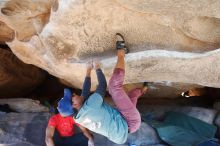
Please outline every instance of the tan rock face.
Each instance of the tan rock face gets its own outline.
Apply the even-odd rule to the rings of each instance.
[[[19,60],[13,53],[7,50],[0,49],[0,98],[14,97],[18,97],[28,93],[38,86],[39,84],[43,82],[46,76],[45,72],[38,68],[32,65],[28,65]]]
[[[0,43],[3,43],[7,41],[8,42],[13,40],[14,39],[14,35],[15,35],[14,31],[10,28],[3,22],[0,21],[0,33],[1,31],[0,36]]]
[[[15,54],[22,60],[27,63],[36,65],[76,87],[81,88],[85,72],[85,62],[95,57],[99,58],[103,64],[103,69],[106,75],[107,79],[109,79],[116,61],[115,54],[115,45],[114,36],[116,32],[122,33],[125,37],[131,53],[126,56],[126,74],[125,83],[133,83],[146,81],[157,82],[165,81],[171,82],[197,84],[214,87],[220,87],[220,61],[219,57],[220,53],[218,49],[220,45],[220,1],[216,0],[207,1],[207,0],[198,1],[164,0],[166,1],[154,0],[92,0],[88,1],[82,0],[72,0],[68,1],[62,0],[56,1],[52,0],[48,1],[39,0],[35,1],[29,0],[12,0],[0,3],[1,12],[0,16],[0,20],[16,32],[16,36],[13,41],[7,43]],[[92,82],[96,82],[94,71]],[[94,90],[95,84],[92,85]]]
[[[2,14],[8,17],[10,22],[11,27],[16,31],[16,36],[18,40],[24,41],[28,41],[33,35],[37,34],[37,31],[41,33],[42,29],[48,21],[49,20],[50,12],[50,6],[49,1],[47,1],[39,0],[37,3],[33,1],[27,0],[21,0],[23,1],[17,0],[13,0],[5,3],[3,8],[1,8],[1,10]],[[36,29],[34,25],[34,24],[36,24]]]

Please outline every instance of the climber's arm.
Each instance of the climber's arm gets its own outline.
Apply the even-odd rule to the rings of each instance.
[[[93,136],[90,131],[86,128],[83,127],[79,125],[79,129],[80,128],[84,135],[85,136],[88,138],[88,146],[94,146],[94,141]]]
[[[46,137],[45,138],[46,146],[55,146],[53,139],[54,134],[55,130],[55,127],[49,126],[47,126],[46,131]]]
[[[91,72],[92,68],[91,67],[87,67],[86,77],[85,77],[83,85],[81,97],[82,95],[86,101],[87,100],[90,94],[91,84]]]

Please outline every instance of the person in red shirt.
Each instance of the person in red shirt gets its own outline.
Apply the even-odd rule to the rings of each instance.
[[[48,125],[46,129],[46,134],[45,141],[47,146],[94,146],[93,137],[89,131],[85,128],[75,122],[72,116],[74,112],[74,111],[70,102],[72,93],[69,89],[64,89],[64,97],[60,100],[58,104],[58,108],[59,114],[57,114],[53,116],[49,119]],[[74,125],[76,125],[81,129],[82,133],[76,134],[74,132]]]

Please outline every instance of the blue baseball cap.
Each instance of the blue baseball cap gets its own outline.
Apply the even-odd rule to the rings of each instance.
[[[73,115],[74,111],[73,107],[72,106],[72,101],[71,96],[72,98],[72,93],[70,89],[66,88],[64,90],[64,95],[58,103],[58,108],[57,108],[59,112],[61,115],[66,117],[67,116]]]

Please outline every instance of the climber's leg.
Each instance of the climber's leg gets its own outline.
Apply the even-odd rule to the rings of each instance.
[[[117,62],[112,76],[109,82],[109,92],[112,97],[113,100],[121,114],[123,115],[127,122],[128,126],[129,132],[132,133],[138,130],[140,126],[141,120],[140,114],[126,93],[123,88],[123,84],[125,73],[125,61],[124,59],[126,51],[123,49],[118,49],[117,52]]]

